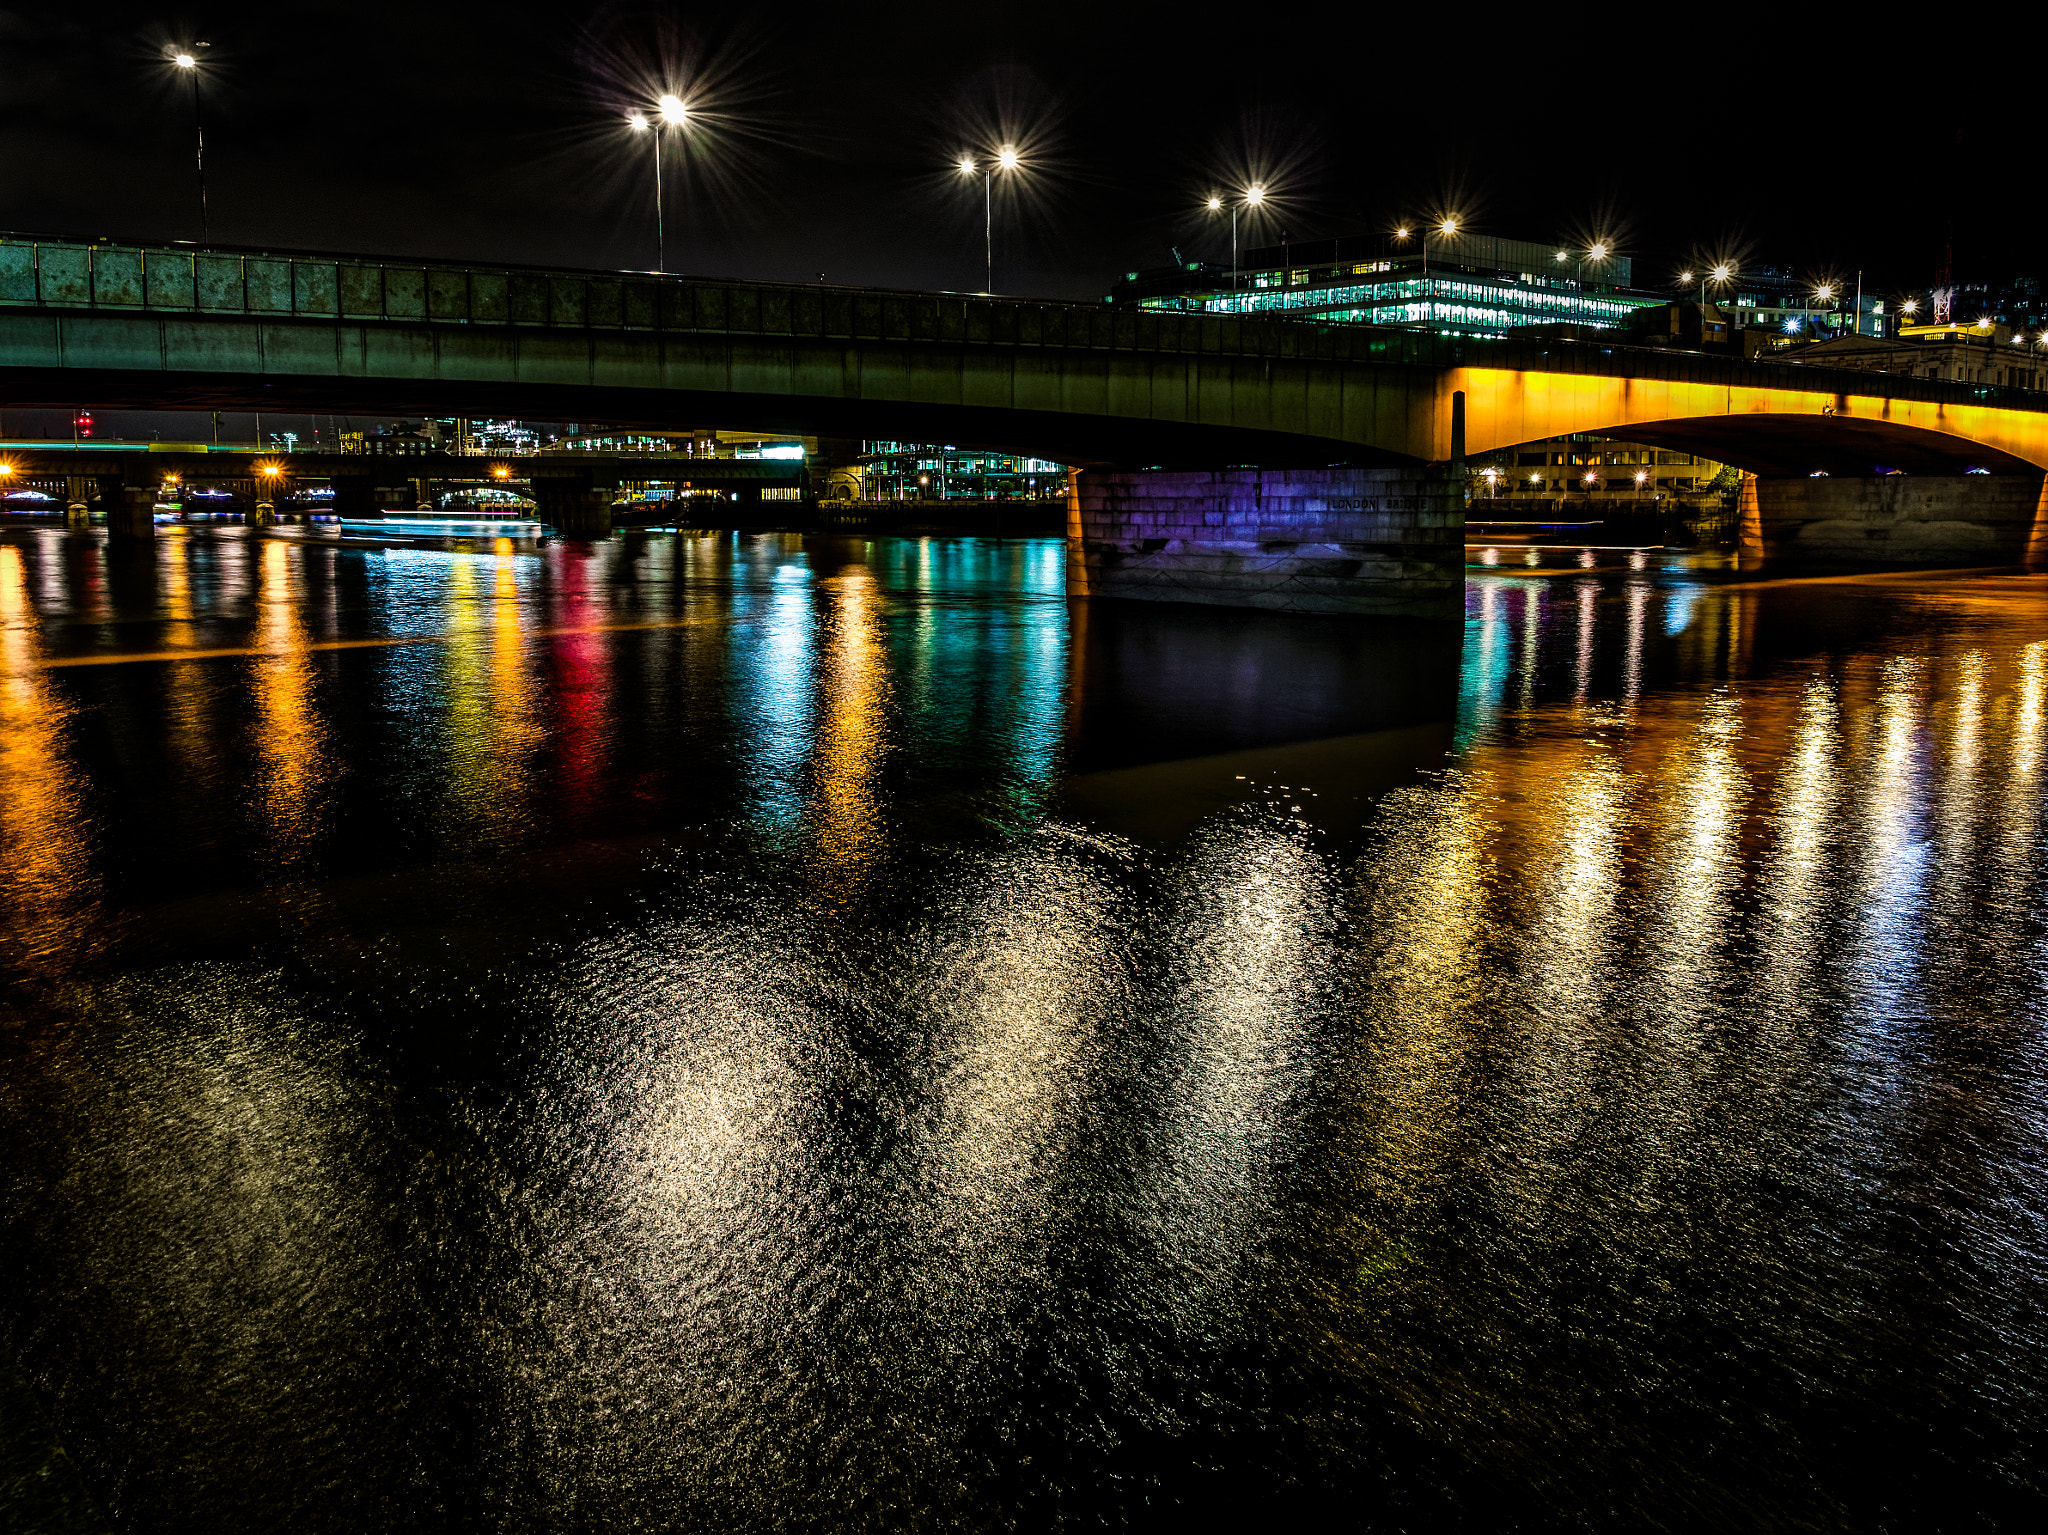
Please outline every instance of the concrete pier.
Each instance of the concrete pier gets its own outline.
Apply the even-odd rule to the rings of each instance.
[[[337,517],[350,520],[361,520],[382,517],[383,510],[376,486],[367,478],[337,476],[332,479],[333,493],[332,510]]]
[[[574,480],[536,478],[531,482],[538,518],[565,537],[603,537],[611,531],[613,524],[613,490],[593,487]]]
[[[117,492],[103,495],[106,507],[106,525],[110,539],[154,538],[155,534],[154,512],[159,490],[153,486],[121,486]]]
[[[1461,610],[1463,585],[1463,487],[1449,472],[1418,467],[1394,469],[1085,471],[1070,481],[1068,544],[1069,592],[1076,595],[1304,612],[1455,618]]]
[[[1744,477],[1737,514],[1743,556],[1778,566],[1944,568],[2026,564],[2041,557],[2044,487],[2041,475],[1894,475],[1878,476]]]

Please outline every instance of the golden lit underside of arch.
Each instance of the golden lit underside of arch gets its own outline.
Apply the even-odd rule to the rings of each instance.
[[[1867,475],[1889,469],[1921,474],[1958,474],[1974,468],[1997,474],[2041,474],[2048,466],[2048,413],[1853,394],[1463,367],[1448,372],[1443,390],[1466,393],[1466,450],[1468,457],[1571,433],[1594,433],[1694,453],[1765,476],[1828,474]],[[1449,409],[1439,412],[1437,459],[1451,456]]]

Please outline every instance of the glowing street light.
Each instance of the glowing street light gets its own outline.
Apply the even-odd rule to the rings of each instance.
[[[1230,203],[1231,225],[1231,285],[1234,290],[1239,283],[1238,215],[1240,208],[1259,208],[1266,198],[1266,191],[1260,183],[1253,183],[1241,193],[1240,199]],[[1213,195],[1206,200],[1207,211],[1219,213],[1224,206],[1223,197]]]
[[[200,108],[199,85],[200,72],[198,53],[211,45],[204,42],[195,42],[190,47],[167,50],[168,60],[174,68],[185,73],[190,83],[195,132],[195,166],[197,179],[202,243],[208,239],[207,204],[204,173],[203,121]]]
[[[1698,274],[1689,271],[1680,274],[1681,283],[1691,283],[1697,274],[1699,284],[1699,302],[1703,311],[1706,301],[1706,291],[1710,282],[1719,290],[1731,280],[1735,270],[1732,264],[1723,262],[1715,265],[1710,269]]]
[[[662,128],[667,127],[681,128],[687,124],[688,106],[675,94],[664,94],[658,99],[652,115],[638,110],[628,113],[625,120],[630,131],[649,134],[653,148],[657,236],[657,271],[665,271],[665,222],[663,192],[663,157]]]
[[[999,170],[1012,175],[1021,168],[1019,152],[1013,145],[1003,144],[987,162],[979,166],[971,155],[963,155],[957,164],[962,176],[971,177],[979,170],[984,180],[985,215],[985,292],[993,293],[993,252],[992,185],[994,173]]]
[[[1444,217],[1431,226],[1421,229],[1420,236],[1421,274],[1427,276],[1427,252],[1429,239],[1433,233],[1444,239],[1455,238],[1461,226],[1461,220],[1453,213]],[[1393,233],[1397,240],[1408,240],[1413,232],[1407,225],[1400,225]]]

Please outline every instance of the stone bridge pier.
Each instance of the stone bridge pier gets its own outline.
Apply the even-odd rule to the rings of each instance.
[[[612,530],[614,491],[610,488],[593,486],[589,478],[535,476],[530,483],[538,518],[565,537],[578,538],[602,537]]]
[[[1825,568],[1945,568],[2030,565],[2038,568],[2048,560],[2048,497],[2040,474],[1892,474],[1871,476],[1776,477],[1745,475],[1739,502],[1739,539],[1743,556],[1772,566]]]
[[[1463,475],[1443,468],[1377,468],[1082,471],[1069,476],[1068,589],[1074,595],[1293,611],[1454,619],[1463,611]]]

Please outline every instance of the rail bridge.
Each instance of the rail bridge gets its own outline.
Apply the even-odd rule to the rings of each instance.
[[[1462,542],[1462,494],[1445,467],[1471,455],[1563,433],[1599,433],[1708,455],[1757,475],[1745,496],[1758,548],[1917,563],[2012,563],[2025,555],[2048,466],[2048,393],[1617,345],[1443,337],[1383,329],[1146,312],[1067,302],[218,247],[0,236],[0,405],[528,416],[655,427],[715,423],[822,436],[944,441],[1050,458],[1081,467],[1072,532],[1080,588],[1202,599],[1204,575],[1272,587],[1278,606],[1429,605],[1451,588],[1449,557]]]

